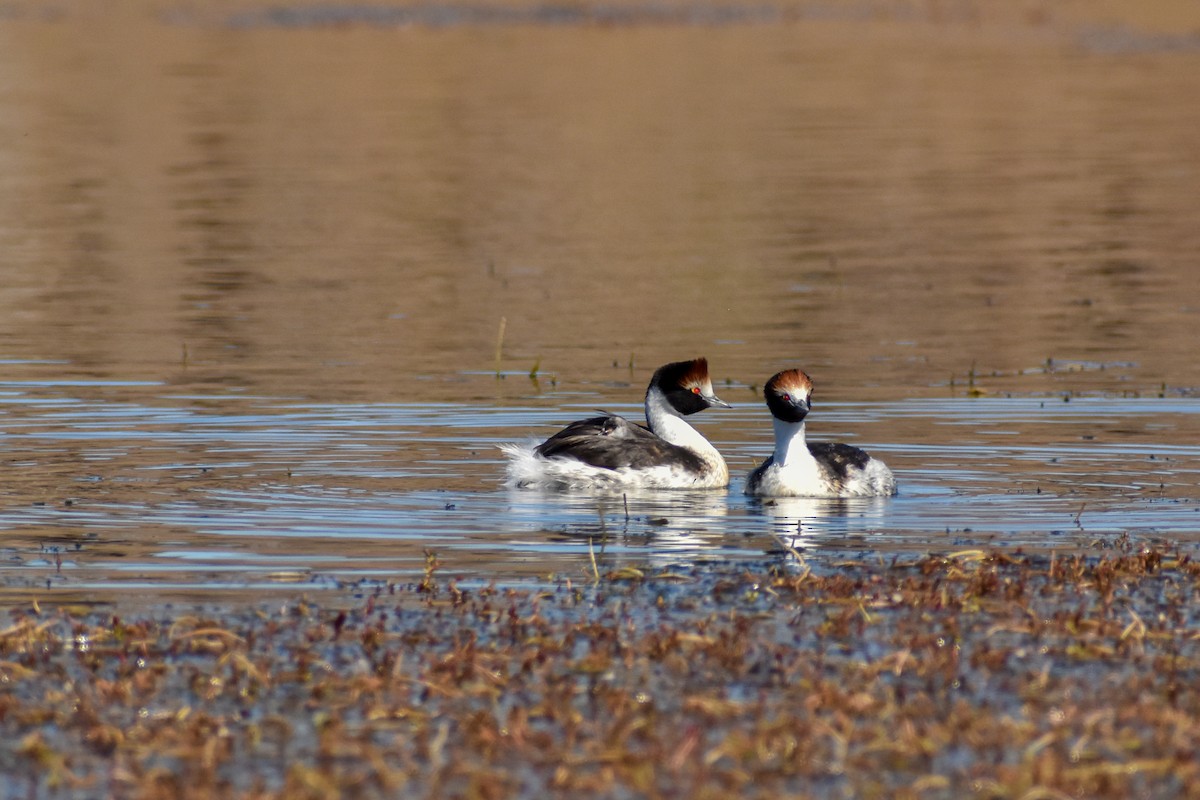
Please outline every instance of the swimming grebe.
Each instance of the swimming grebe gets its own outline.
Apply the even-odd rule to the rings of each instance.
[[[535,488],[613,490],[632,488],[713,488],[726,486],[730,480],[727,465],[717,449],[683,418],[713,406],[730,407],[714,394],[705,358],[667,364],[655,371],[645,395],[645,413],[649,429],[613,414],[577,421],[535,447],[510,444],[500,446],[508,456],[508,485]]]
[[[774,454],[748,475],[744,494],[759,496],[852,497],[895,495],[896,491],[895,477],[887,466],[860,449],[846,444],[807,443],[805,439],[805,419],[811,408],[812,383],[808,375],[797,369],[777,373],[767,383],[764,390],[767,405],[773,416],[775,443]]]

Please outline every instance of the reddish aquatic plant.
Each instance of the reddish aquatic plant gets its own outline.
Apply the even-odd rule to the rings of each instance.
[[[132,619],[76,609],[13,608],[0,640],[0,734],[15,744],[5,768],[26,775],[17,792],[42,797],[392,797],[477,797],[613,795],[710,797],[831,793],[894,797],[1187,795],[1200,779],[1194,743],[1200,740],[1200,640],[1193,600],[1200,592],[1200,570],[1189,556],[1154,547],[1044,557],[994,551],[967,551],[895,562],[712,567],[690,572],[622,569],[583,588],[563,581],[528,590],[485,588],[469,591],[441,578],[432,553],[421,583],[324,605],[304,599],[273,609],[206,609],[202,613]]]

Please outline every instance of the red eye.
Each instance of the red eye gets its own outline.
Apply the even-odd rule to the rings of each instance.
[[[783,400],[786,402],[790,402],[791,400],[790,395],[785,393],[783,396]]]
[[[698,395],[701,393],[699,388],[697,387],[693,387],[692,389],[692,393]]]

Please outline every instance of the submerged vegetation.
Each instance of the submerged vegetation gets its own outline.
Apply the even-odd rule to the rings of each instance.
[[[1107,555],[1033,556],[1001,551],[972,551],[900,561],[807,565],[786,552],[773,567],[759,563],[656,572],[627,567],[586,584],[548,583],[537,589],[461,588],[429,554],[424,580],[408,585],[380,585],[345,598],[236,611],[226,608],[184,613],[166,606],[133,620],[111,613],[30,607],[14,609],[0,636],[0,798],[166,797],[773,797],[788,793],[828,797],[1011,798],[1194,796],[1200,791],[1200,629],[1197,618],[1200,566],[1184,554],[1155,547],[1137,549],[1126,539]]]

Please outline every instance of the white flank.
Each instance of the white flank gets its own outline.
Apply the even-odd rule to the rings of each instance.
[[[618,492],[631,489],[697,489],[725,487],[728,483],[728,473],[722,458],[720,470],[714,470],[701,475],[671,466],[665,466],[636,469],[609,469],[590,465],[573,458],[559,457],[545,458],[535,452],[536,443],[524,444],[503,444],[499,446],[508,458],[506,485],[513,488],[547,489],[565,491]]]

